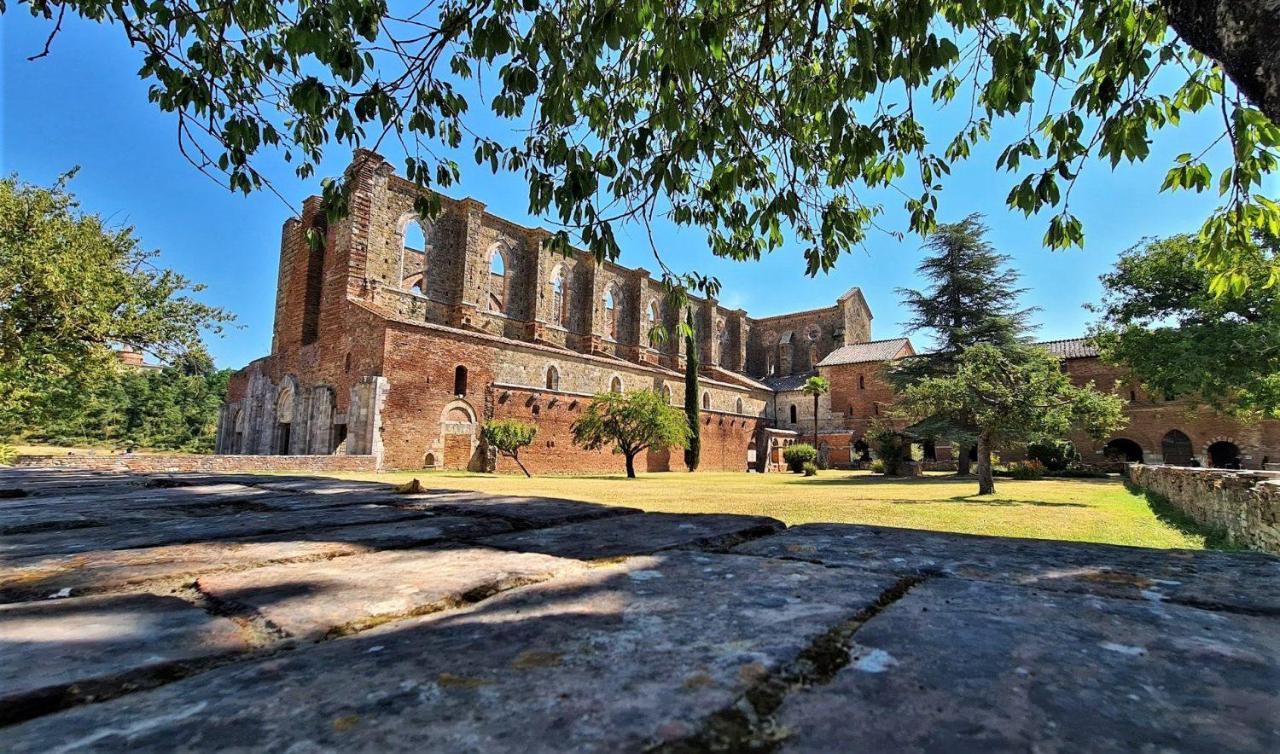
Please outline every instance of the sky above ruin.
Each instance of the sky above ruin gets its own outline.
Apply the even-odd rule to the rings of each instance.
[[[219,366],[238,367],[269,352],[281,225],[293,209],[265,190],[247,197],[232,193],[193,168],[177,150],[175,117],[161,112],[147,101],[147,83],[135,76],[141,60],[118,30],[68,18],[50,56],[30,63],[25,58],[40,51],[50,26],[29,16],[24,7],[12,7],[0,23],[0,171],[46,186],[71,167],[81,167],[71,186],[87,210],[99,213],[114,224],[133,226],[146,247],[161,249],[164,264],[209,287],[201,297],[238,315],[238,326],[208,344]],[[940,200],[940,220],[956,220],[972,212],[985,213],[995,247],[1012,256],[1028,290],[1024,304],[1039,307],[1040,339],[1080,336],[1092,318],[1083,306],[1099,297],[1098,276],[1109,269],[1119,253],[1147,236],[1195,231],[1216,203],[1217,195],[1160,194],[1158,188],[1175,155],[1199,151],[1216,137],[1221,124],[1208,116],[1184,120],[1182,127],[1158,135],[1148,162],[1112,170],[1100,161],[1088,167],[1072,194],[1072,210],[1085,222],[1086,248],[1052,253],[1040,245],[1048,217],[1027,218],[1004,205],[1015,177],[994,171],[995,158],[1023,123],[1006,124],[964,164],[955,166]],[[873,234],[864,248],[844,257],[832,273],[809,279],[797,243],[754,264],[719,260],[706,252],[702,231],[659,223],[654,236],[669,266],[715,275],[722,283],[721,304],[762,316],[830,305],[851,285],[861,287],[874,313],[873,338],[899,336],[904,315],[895,288],[919,286],[913,271],[922,256],[919,237]],[[527,213],[527,189],[521,176],[478,167],[462,158],[463,180],[447,193],[474,196],[496,214],[526,225],[547,224]],[[257,163],[294,206],[319,190],[319,177],[302,182],[283,164],[270,159]],[[656,270],[643,227],[620,228],[621,264]],[[350,159],[349,151],[334,147],[317,176],[337,174]],[[891,203],[883,225],[904,230],[905,216]],[[382,150],[394,166],[403,164],[397,146]],[[1273,177],[1264,189],[1270,195],[1280,194],[1280,178]],[[928,346],[927,338],[916,337],[917,346]]]

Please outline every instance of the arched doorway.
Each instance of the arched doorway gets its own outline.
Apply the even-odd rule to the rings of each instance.
[[[1236,469],[1241,469],[1241,455],[1238,446],[1230,441],[1223,440],[1212,443],[1207,449],[1209,465],[1215,468]]]
[[[441,415],[442,453],[441,465],[444,469],[455,470],[468,470],[471,466],[476,447],[476,415],[474,410],[466,401],[457,400],[447,405]]]
[[[1133,440],[1126,438],[1115,438],[1104,445],[1103,455],[1110,460],[1132,463],[1141,463],[1145,460],[1142,448]]]
[[[1183,466],[1191,465],[1194,457],[1190,438],[1182,431],[1174,429],[1165,434],[1161,443],[1163,462],[1168,465]]]

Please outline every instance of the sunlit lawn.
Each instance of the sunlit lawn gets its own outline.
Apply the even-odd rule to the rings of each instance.
[[[755,514],[774,517],[790,525],[814,522],[844,522],[981,534],[1097,542],[1165,548],[1203,548],[1204,537],[1179,530],[1158,518],[1144,498],[1127,490],[1119,479],[1052,479],[1037,481],[998,479],[996,496],[976,497],[976,481],[942,475],[913,480],[888,479],[865,472],[826,471],[812,478],[789,474],[701,473],[644,474],[632,481],[622,476],[545,476],[526,479],[521,476],[419,471],[378,474],[341,473],[333,475],[400,483],[417,476],[427,486],[513,495],[544,496],[636,507],[651,511]]]

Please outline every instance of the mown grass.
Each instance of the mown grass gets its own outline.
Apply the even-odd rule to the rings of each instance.
[[[543,476],[526,479],[521,476],[419,471],[377,474],[341,473],[332,476],[401,483],[418,476],[427,486],[513,495],[544,496],[642,508],[649,511],[754,514],[774,517],[790,525],[814,522],[843,522],[1003,536],[1040,538],[1165,548],[1205,548],[1205,534],[1157,515],[1144,496],[1126,488],[1119,479],[1050,479],[1035,481],[998,479],[996,496],[978,497],[975,480],[935,474],[921,479],[888,479],[865,472],[827,471],[810,478],[790,474],[688,473],[645,474],[631,481],[621,475]]]

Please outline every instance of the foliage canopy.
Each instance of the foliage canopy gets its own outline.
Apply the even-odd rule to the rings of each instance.
[[[1194,263],[1203,242],[1192,236],[1183,235],[1147,241],[1123,253],[1114,271],[1103,276],[1104,298],[1093,310],[1102,316],[1093,333],[1105,359],[1128,366],[1153,395],[1192,396],[1224,410],[1280,416],[1280,287],[1238,289],[1217,297],[1205,292],[1209,274]],[[1240,262],[1256,276],[1280,260],[1280,241],[1260,242],[1255,253]]]
[[[518,457],[520,449],[531,445],[537,434],[537,427],[532,424],[512,419],[501,419],[488,422],[482,428],[483,438],[487,445],[499,453],[511,457],[528,478],[532,475]]]
[[[70,173],[48,188],[31,185],[13,176],[0,180],[0,433],[12,434],[48,425],[66,406],[93,395],[100,383],[113,380],[117,366],[112,349],[125,345],[176,366],[189,358],[206,358],[201,343],[201,331],[217,333],[233,317],[223,310],[203,304],[190,295],[203,289],[177,273],[156,266],[158,252],[144,250],[130,228],[108,228],[98,216],[82,212],[66,186]]]
[[[634,457],[644,450],[662,451],[683,446],[688,442],[689,428],[684,413],[669,405],[660,394],[651,390],[639,390],[623,394],[610,392],[595,395],[580,418],[574,422],[571,428],[575,442],[589,451],[611,446],[613,452],[625,455],[627,476],[635,477]]]
[[[941,415],[972,416],[978,448],[980,494],[993,493],[990,450],[1035,441],[1063,439],[1072,429],[1082,429],[1098,439],[1124,425],[1123,402],[1114,394],[1098,392],[1092,383],[1082,387],[1072,383],[1055,356],[1033,345],[998,346],[983,343],[970,347],[961,354],[953,374],[927,378],[903,390],[897,407],[908,417],[917,419]]]
[[[307,177],[333,145],[376,147],[389,138],[405,144],[407,176],[422,185],[450,186],[460,174],[453,150],[469,149],[478,164],[525,175],[532,214],[551,214],[565,226],[550,242],[564,249],[572,230],[598,258],[616,257],[615,222],[665,213],[673,222],[705,229],[714,254],[752,260],[793,238],[801,245],[809,274],[827,269],[878,225],[880,193],[900,198],[912,232],[930,232],[948,173],[1004,122],[1017,124],[995,164],[1011,175],[1007,204],[1018,212],[1048,214],[1045,244],[1054,248],[1083,244],[1084,230],[1071,209],[1072,187],[1086,164],[1145,161],[1156,136],[1192,112],[1221,113],[1225,158],[1209,148],[1181,155],[1169,169],[1162,190],[1218,191],[1222,204],[1203,224],[1200,261],[1214,269],[1218,287],[1240,284],[1250,273],[1240,264],[1257,231],[1280,237],[1280,206],[1258,188],[1280,162],[1280,87],[1273,48],[1280,10],[1266,0],[1239,0],[1216,15],[1184,0],[938,0],[832,3],[822,0],[621,0],[604,4],[579,0],[431,0],[403,13],[384,0],[304,0],[290,5],[247,0],[206,3],[106,3],[99,0],[18,0],[35,14],[60,20],[67,11],[120,28],[139,53],[153,103],[178,116],[179,145],[196,165],[245,193],[266,184],[254,163],[264,150],[278,150]],[[949,107],[958,117],[930,126],[920,113]],[[515,126],[485,130],[486,112]],[[341,180],[326,185],[329,198],[342,197]],[[689,273],[698,287],[716,283]]]

